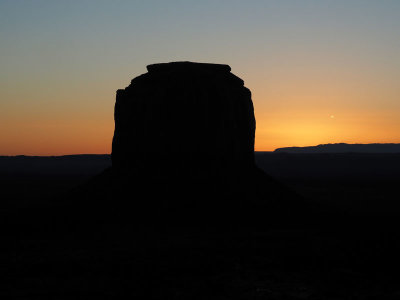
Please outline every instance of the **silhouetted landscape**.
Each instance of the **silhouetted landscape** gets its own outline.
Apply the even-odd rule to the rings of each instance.
[[[371,214],[384,210],[388,213],[396,212],[397,203],[396,190],[400,180],[400,154],[362,153],[340,153],[318,154],[309,153],[305,154],[268,152],[255,152],[255,159],[258,166],[265,172],[291,188],[308,199],[348,209],[353,206],[356,211],[362,212],[368,209]],[[71,155],[69,156],[50,157],[6,156],[0,157],[0,169],[1,187],[4,197],[2,205],[35,205],[39,201],[51,202],[54,196],[67,191],[82,184],[111,166],[111,155]]]
[[[315,146],[303,147],[293,147],[279,148],[275,150],[275,152],[292,153],[400,153],[400,144],[377,144],[379,143],[371,144],[354,144],[338,143],[336,144],[327,144]]]
[[[17,269],[17,291],[4,282],[4,294],[28,299],[49,297],[58,299],[127,296],[143,299],[395,299],[400,296],[399,222],[400,210],[397,192],[400,181],[400,155],[395,146],[338,144],[312,148],[285,148],[270,152],[254,152],[255,120],[251,94],[240,78],[231,73],[228,65],[177,62],[147,66],[148,72],[133,79],[128,87],[117,91],[115,109],[115,127],[111,155],[78,155],[54,157],[0,157],[0,173],[3,210],[9,217],[3,219],[11,237],[17,236],[14,264],[5,270],[8,275]]]

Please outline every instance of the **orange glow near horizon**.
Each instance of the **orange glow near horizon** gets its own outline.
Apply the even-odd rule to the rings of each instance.
[[[41,124],[20,124],[16,129],[17,137],[15,132],[4,132],[0,131],[2,138],[7,141],[6,145],[1,144],[1,151],[0,155],[24,155],[45,156],[79,154],[106,154],[111,152],[111,144],[114,126],[111,122],[101,124],[89,123],[53,124],[49,124],[45,122]]]
[[[396,100],[396,91],[385,95],[386,104],[375,100],[379,94],[376,87],[367,86],[361,90],[358,86],[349,86],[346,80],[329,85],[327,81],[313,79],[312,83],[306,81],[311,75],[305,72],[302,77],[278,76],[270,79],[267,87],[259,80],[261,73],[242,74],[232,71],[244,79],[249,78],[244,84],[252,90],[256,119],[256,151],[272,151],[280,147],[305,146],[333,143],[399,143],[400,121],[399,104]],[[35,155],[106,154],[111,152],[111,145],[114,128],[113,113],[116,86],[123,87],[128,84],[114,82],[112,87],[94,82],[91,89],[98,92],[75,91],[74,102],[62,93],[56,102],[51,96],[61,88],[57,86],[52,90],[43,91],[21,90],[14,94],[9,93],[8,97],[14,99],[8,114],[0,120],[0,155]],[[32,101],[23,105],[19,99],[32,97]]]
[[[116,90],[128,86],[131,79],[146,72],[146,65],[161,62],[186,61],[230,64],[233,73],[244,80],[245,86],[251,90],[257,123],[255,151],[272,151],[279,147],[306,146],[330,143],[400,143],[400,1],[202,1],[123,1],[117,5],[110,1],[84,1],[44,1],[39,5],[33,1],[0,1],[1,45],[0,66],[0,155],[56,155],[102,153],[110,153],[114,128],[113,111]]]
[[[293,107],[284,111],[274,112],[264,112],[256,113],[257,125],[255,151],[272,151],[277,148],[297,146],[301,147],[321,144],[338,143],[360,144],[375,143],[399,143],[400,120],[396,114],[392,112],[345,110],[337,110],[333,113],[326,109],[310,111]]]
[[[333,110],[317,108],[311,109],[303,108],[293,105],[288,108],[270,104],[271,108],[257,109],[257,103],[263,103],[253,96],[257,125],[255,151],[272,151],[279,147],[306,146],[333,143],[396,143],[400,142],[398,135],[400,131],[400,121],[395,112],[351,110],[345,108]],[[104,119],[84,120],[84,114],[70,112],[59,119],[45,118],[38,120],[20,117],[17,123],[14,118],[1,121],[0,134],[1,139],[0,146],[1,151],[0,155],[37,155],[41,156],[52,155],[85,154],[106,154],[111,152],[111,144],[114,128],[112,105],[109,105],[108,117],[106,112],[101,114]]]

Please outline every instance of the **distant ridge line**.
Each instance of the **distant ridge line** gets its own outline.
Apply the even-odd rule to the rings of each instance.
[[[290,147],[278,148],[273,152],[278,153],[400,153],[400,143],[382,143],[360,144],[335,143],[333,144],[321,144],[316,146],[296,147]]]

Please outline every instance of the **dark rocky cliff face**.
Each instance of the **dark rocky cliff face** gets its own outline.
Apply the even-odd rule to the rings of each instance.
[[[115,130],[112,148],[112,163],[114,169],[123,172],[144,174],[150,172],[153,177],[184,177],[194,178],[235,176],[254,168],[254,152],[255,120],[250,91],[244,85],[244,81],[232,74],[229,65],[209,64],[186,62],[173,62],[146,66],[149,72],[133,79],[129,87],[117,91],[115,110]]]
[[[254,157],[255,121],[251,92],[244,85],[243,80],[231,73],[228,65],[180,62],[147,65],[148,72],[133,79],[127,88],[117,91],[115,110],[115,129],[112,148],[112,166],[110,174],[112,191],[101,192],[101,195],[111,194],[111,201],[105,201],[108,207],[119,207],[118,211],[129,215],[117,218],[121,220],[139,220],[169,224],[177,221],[182,226],[193,224],[204,226],[205,219],[211,224],[236,224],[241,226],[252,223],[268,222],[273,218],[291,211],[296,211],[301,202],[298,197],[256,167]],[[108,186],[107,180],[99,185]]]
[[[255,166],[254,154],[255,120],[251,94],[241,79],[231,73],[228,65],[181,62],[148,65],[148,72],[133,79],[127,88],[117,91],[115,110],[115,129],[112,148],[112,166],[76,192],[75,198],[87,206],[81,210],[84,217],[99,218],[92,223],[103,223],[105,218],[113,222],[125,222],[153,226],[195,226],[199,228],[210,226],[262,226],[275,220],[287,220],[293,213],[298,214],[303,202],[296,195]]]

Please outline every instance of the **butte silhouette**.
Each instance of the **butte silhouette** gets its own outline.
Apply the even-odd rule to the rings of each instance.
[[[97,201],[89,207],[99,207],[99,217],[104,213],[114,214],[114,220],[149,224],[194,225],[206,226],[210,225],[237,226],[265,223],[296,213],[303,204],[299,197],[267,175],[256,166],[254,158],[255,129],[256,124],[250,90],[245,87],[243,80],[231,73],[229,65],[185,62],[172,62],[146,66],[148,72],[133,79],[128,87],[117,91],[115,107],[115,131],[112,144],[112,167],[92,181],[84,190],[88,197]]]
[[[55,202],[61,204],[42,209],[30,210],[20,217],[28,240],[37,240],[37,257],[41,257],[41,271],[34,267],[22,268],[27,277],[41,279],[25,281],[24,287],[27,292],[43,295],[48,292],[59,295],[103,295],[133,295],[140,299],[208,299],[210,295],[237,295],[237,282],[229,279],[244,258],[254,261],[255,253],[264,253],[258,235],[275,226],[295,224],[306,218],[307,207],[302,199],[259,169],[254,160],[255,120],[251,94],[242,80],[231,73],[228,65],[175,62],[147,66],[148,73],[134,78],[128,87],[118,91],[115,106],[115,130],[112,146],[112,166]],[[41,278],[54,278],[50,284]],[[262,246],[268,240],[261,239]],[[32,250],[24,250],[29,256]]]

